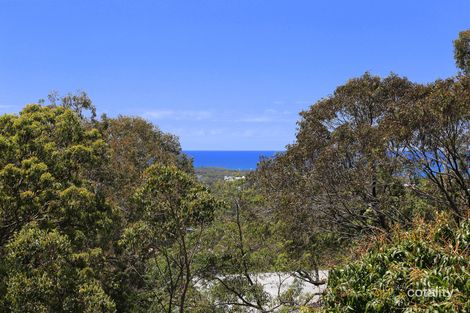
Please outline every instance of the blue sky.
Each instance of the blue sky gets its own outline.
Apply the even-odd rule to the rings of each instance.
[[[88,91],[100,113],[136,115],[149,119],[162,129],[178,135],[185,150],[279,150],[294,140],[298,112],[331,93],[340,84],[367,71],[384,76],[392,71],[416,81],[425,82],[455,74],[452,43],[459,31],[470,27],[470,1],[379,1],[215,0],[181,1],[19,0],[0,0],[0,113],[19,111],[23,105],[44,98],[52,89],[64,93],[79,90]]]

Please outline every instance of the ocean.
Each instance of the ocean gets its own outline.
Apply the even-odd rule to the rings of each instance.
[[[193,158],[194,165],[196,168],[205,167],[214,167],[237,170],[254,170],[261,156],[262,157],[273,157],[278,151],[183,151],[184,153]]]

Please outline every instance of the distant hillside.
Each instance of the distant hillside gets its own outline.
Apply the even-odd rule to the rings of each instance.
[[[252,171],[248,170],[233,170],[221,168],[213,167],[203,167],[199,168],[196,168],[195,171],[198,180],[208,185],[212,185],[217,181],[234,179],[245,176]]]

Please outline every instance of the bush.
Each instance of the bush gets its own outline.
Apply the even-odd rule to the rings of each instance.
[[[375,249],[371,250],[361,260],[331,271],[329,278],[329,287],[324,299],[324,311],[329,312],[470,312],[470,255],[469,251],[470,233],[470,224],[468,220],[456,225],[450,225],[446,222],[450,219],[440,215],[432,225],[418,222],[416,227],[411,231],[405,232],[397,230],[392,236],[391,241],[379,240]]]

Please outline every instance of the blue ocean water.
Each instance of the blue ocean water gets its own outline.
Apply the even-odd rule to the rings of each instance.
[[[238,170],[251,170],[255,169],[260,157],[271,157],[279,151],[182,151],[193,159],[195,167],[215,167]]]

